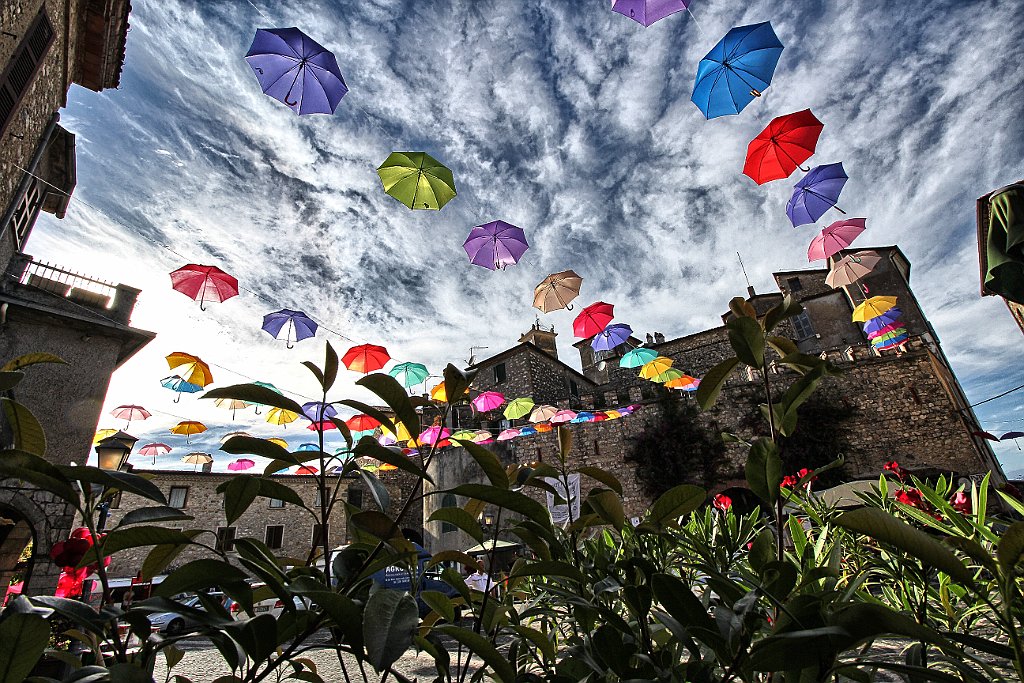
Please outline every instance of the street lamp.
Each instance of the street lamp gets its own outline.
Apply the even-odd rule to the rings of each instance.
[[[132,450],[139,439],[123,431],[119,431],[114,434],[98,442],[95,447],[99,468],[106,471],[124,471],[128,466],[127,462]],[[110,500],[103,500],[99,507],[100,515],[97,524],[97,532],[102,532],[105,528],[110,506]],[[100,494],[101,498],[106,495],[105,486]]]

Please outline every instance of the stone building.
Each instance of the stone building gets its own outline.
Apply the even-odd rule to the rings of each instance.
[[[24,253],[33,226],[41,210],[63,218],[76,183],[75,137],[59,125],[59,109],[66,105],[68,88],[74,83],[97,91],[118,86],[124,57],[130,7],[128,0],[3,0],[0,9],[0,199],[0,363],[25,353],[46,352],[62,357],[68,364],[32,366],[13,395],[32,410],[47,432],[47,459],[57,463],[83,462],[90,456],[92,439],[111,373],[155,335],[129,326],[138,290],[73,272],[59,266],[39,262]],[[5,585],[15,571],[24,576],[26,593],[52,593],[60,571],[48,561],[51,544],[66,537],[74,519],[66,508],[39,491],[33,491],[16,482],[0,481],[0,516],[15,523],[0,527],[0,585]],[[32,558],[27,567],[18,567],[18,558],[30,540],[33,544]],[[4,443],[9,442],[10,430],[3,424]]]
[[[1008,188],[1003,188],[986,194],[977,200],[977,225],[981,289],[981,296],[1001,296],[995,291],[985,282],[990,268],[989,246],[990,238],[989,234],[992,213],[991,200],[992,196]],[[1015,300],[1002,296],[1013,318],[1024,334],[1024,300]],[[1019,254],[1024,254],[1024,247],[1018,244],[1015,251]],[[1024,180],[1020,180],[1015,185],[1024,186]],[[1020,268],[1024,269],[1024,259],[1020,263]]]

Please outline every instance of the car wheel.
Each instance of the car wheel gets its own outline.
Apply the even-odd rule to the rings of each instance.
[[[167,635],[172,636],[177,636],[181,634],[185,631],[185,623],[183,619],[178,618],[171,621],[166,628]]]

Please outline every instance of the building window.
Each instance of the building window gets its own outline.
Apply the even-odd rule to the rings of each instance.
[[[797,292],[802,290],[803,288],[801,280],[799,277],[794,277],[786,279],[787,286],[790,292]]]
[[[312,528],[311,539],[311,545],[314,547],[321,545],[323,542],[323,527],[319,524],[313,524]]]
[[[22,249],[29,233],[43,205],[45,193],[41,182],[37,180],[32,180],[12,216],[10,224],[18,250]]]
[[[457,500],[455,494],[447,493],[442,497],[441,504],[441,508],[454,508],[458,506]],[[443,534],[456,531],[457,527],[453,524],[449,522],[443,521],[441,527],[441,533]]]
[[[321,489],[317,488],[315,492],[313,507],[316,508],[320,508],[323,503],[322,493]]]
[[[363,504],[363,490],[357,486],[352,485],[347,488],[347,501],[350,506],[361,509]]]
[[[578,384],[573,380],[569,380],[569,387],[570,397],[578,399],[580,397]]]
[[[274,509],[281,509],[285,507],[285,503],[282,499],[271,498],[269,501],[269,508]]]
[[[12,120],[22,97],[26,93],[41,65],[54,37],[54,32],[44,8],[35,19],[13,54],[6,68],[0,77],[0,136],[4,133]]]
[[[507,378],[506,369],[505,363],[501,363],[494,366],[494,380],[496,384],[500,384],[505,382]]]
[[[282,548],[284,525],[270,525],[266,527],[265,539],[265,543],[268,548],[274,550]]]
[[[236,527],[232,526],[226,527],[218,527],[216,531],[217,536],[216,547],[217,550],[223,552],[229,552],[233,551],[235,537]]]
[[[168,498],[168,505],[173,508],[180,509],[185,509],[187,506],[187,500],[189,489],[187,486],[172,486]]]
[[[803,311],[792,318],[793,325],[798,339],[806,339],[814,336],[815,334],[814,330],[808,317],[806,311]]]

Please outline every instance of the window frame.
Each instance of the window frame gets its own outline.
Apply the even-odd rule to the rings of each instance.
[[[216,540],[215,549],[221,552],[233,552],[237,530],[237,526],[220,526],[216,527]]]
[[[810,319],[805,310],[790,318],[798,340],[802,340],[815,337],[816,333]]]
[[[272,550],[280,550],[283,546],[283,540],[284,524],[276,524],[274,525],[266,525],[265,530],[265,536],[264,541],[268,548]],[[271,530],[274,530],[277,535],[277,545],[271,545]]]
[[[274,498],[270,498],[268,504],[268,509],[284,509],[286,504],[284,500]]]
[[[363,502],[363,488],[353,484],[346,489],[346,502],[353,507],[357,507],[362,510]]]
[[[56,32],[46,12],[46,8],[44,4],[15,48],[8,62],[0,74],[0,97],[10,102],[9,110],[5,114],[0,109],[0,139],[5,134],[12,123],[17,119],[16,115],[43,65],[56,37]],[[16,74],[23,82],[19,85],[13,79]],[[38,45],[38,39],[42,36],[42,43]],[[25,63],[25,55],[31,64]]]
[[[176,509],[183,510],[188,509],[188,499],[190,492],[190,486],[186,485],[176,485],[178,486],[171,485],[168,497],[168,506]],[[184,493],[181,506],[175,506],[172,502],[175,490],[184,490]]]
[[[311,531],[311,548],[315,548],[322,545],[322,525],[318,523],[313,523]]]
[[[447,508],[454,508],[458,507],[458,501],[456,496],[451,493],[447,493],[442,496],[440,506],[442,509]],[[446,521],[441,521],[441,533],[442,535],[453,532],[458,530],[458,527],[453,523]]]
[[[496,385],[505,383],[508,380],[506,363],[504,361],[493,366],[494,381]]]

